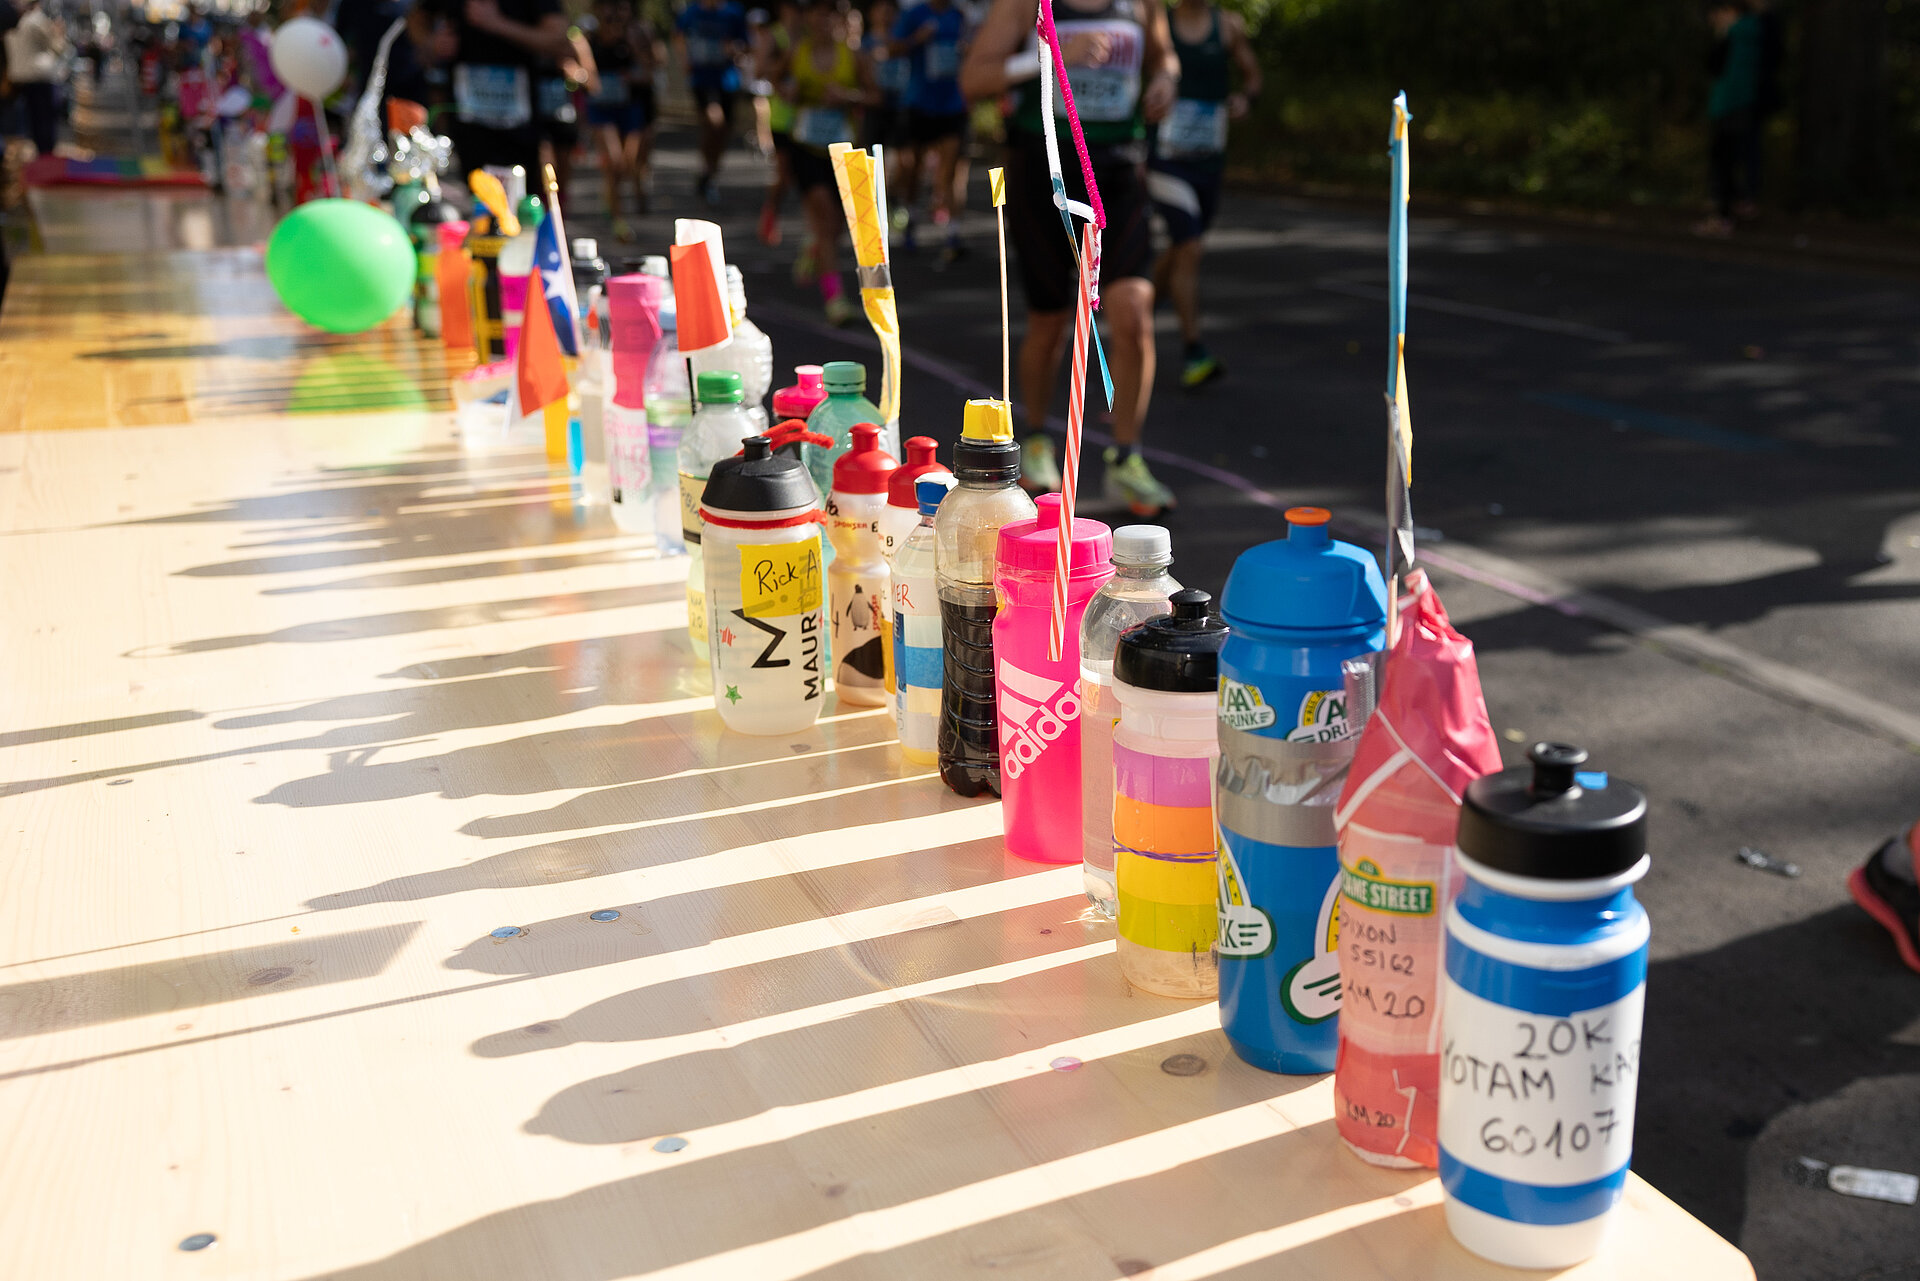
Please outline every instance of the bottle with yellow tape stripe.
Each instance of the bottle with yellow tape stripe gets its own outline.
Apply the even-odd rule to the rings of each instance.
[[[1123,631],[1116,650],[1112,677],[1121,716],[1113,738],[1113,836],[1118,904],[1118,954],[1123,974],[1134,986],[1156,995],[1207,1000],[1218,994],[1216,868],[1219,845],[1211,786],[1219,751],[1216,723],[1219,655],[1230,633],[1226,624],[1209,616],[1210,595],[1190,588],[1170,597],[1171,612]]]

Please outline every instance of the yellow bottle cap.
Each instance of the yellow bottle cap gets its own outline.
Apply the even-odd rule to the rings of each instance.
[[[1009,403],[995,399],[974,399],[966,402],[963,418],[963,439],[983,441],[1011,441],[1013,436]]]

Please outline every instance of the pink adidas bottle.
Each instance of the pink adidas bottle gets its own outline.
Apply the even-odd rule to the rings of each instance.
[[[992,627],[1004,829],[1010,853],[1038,862],[1069,863],[1081,859],[1081,783],[1078,633],[1090,597],[1112,577],[1112,535],[1106,524],[1082,517],[1074,519],[1063,651],[1058,661],[1049,661],[1049,636],[1054,593],[1060,499],[1057,494],[1037,498],[1037,516],[1003,525],[998,535],[995,582],[1001,605]]]

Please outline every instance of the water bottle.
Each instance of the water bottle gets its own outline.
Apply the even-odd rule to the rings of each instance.
[[[677,318],[669,283],[662,280],[656,290],[663,300],[656,314],[662,331],[648,361],[644,378],[650,469],[649,502],[656,541],[662,555],[685,555],[689,548],[684,535],[688,515],[677,478],[677,452],[692,419],[691,392],[687,377],[686,364],[677,347]],[[645,272],[650,278],[661,280],[655,273]]]
[[[772,396],[773,421],[780,422],[795,419],[805,422],[817,406],[828,397],[824,385],[823,367],[819,365],[801,365],[794,368],[796,383],[776,390]]]
[[[1382,575],[1373,557],[1358,547],[1329,539],[1325,509],[1288,509],[1289,537],[1254,547],[1239,557],[1228,577],[1221,611],[1232,632],[1219,660],[1217,805],[1223,845],[1218,866],[1220,1000],[1223,1028],[1238,1055],[1268,1072],[1327,1073],[1335,1066],[1341,987],[1337,946],[1338,859],[1333,814],[1361,728],[1347,716],[1342,661],[1382,648],[1385,599]]]
[[[1019,447],[1013,440],[1009,407],[1004,401],[972,400],[965,405],[962,434],[953,451],[957,487],[941,502],[935,522],[937,554],[937,590],[942,620],[943,674],[940,721],[937,736],[937,761],[943,781],[960,796],[973,797],[987,790],[999,795],[1001,782],[993,654],[993,625],[999,606],[993,580],[999,530],[1007,523],[1036,516],[1036,505],[1019,486]]]
[[[1123,977],[1146,993],[1179,998],[1210,999],[1218,994],[1216,885],[1217,843],[1211,785],[1219,750],[1216,725],[1219,654],[1228,637],[1228,625],[1209,616],[1210,594],[1189,588],[1172,594],[1171,611],[1123,631],[1116,647],[1111,688],[1122,712],[1112,742],[1110,819],[1117,872],[1117,953]]]
[[[614,380],[610,398],[605,397],[605,450],[610,506],[616,525],[625,532],[654,532],[658,540],[664,532],[655,527],[653,461],[654,445],[647,398],[647,374],[662,333],[658,318],[660,290],[658,279],[636,273],[613,278],[606,286],[612,346],[607,363]],[[670,533],[678,542],[679,516],[673,512]],[[587,395],[584,374],[587,365],[583,358],[582,398],[584,411]],[[592,435],[583,411],[583,437]]]
[[[1181,586],[1166,570],[1171,560],[1169,532],[1160,526],[1131,525],[1113,532],[1113,578],[1090,599],[1080,627],[1080,664],[1078,690],[1081,710],[1083,884],[1089,901],[1110,920],[1117,914],[1112,796],[1113,778],[1113,736],[1121,714],[1112,689],[1115,648],[1123,631],[1167,611],[1167,601]]]
[[[695,653],[704,660],[709,654],[708,620],[711,614],[703,599],[706,576],[703,570],[701,497],[715,465],[739,452],[746,437],[757,435],[742,403],[739,375],[732,371],[712,371],[697,376],[696,389],[700,405],[680,444],[676,462],[683,511],[682,534],[689,552],[688,602],[689,636]],[[819,506],[816,492],[813,505]]]
[[[1448,1226],[1461,1245],[1489,1260],[1516,1268],[1565,1268],[1594,1256],[1622,1199],[1631,1153],[1650,927],[1631,887],[1648,869],[1645,797],[1631,784],[1583,769],[1588,753],[1566,744],[1537,743],[1529,751],[1529,764],[1479,778],[1468,786],[1460,816],[1457,847],[1465,884],[1447,916],[1446,982],[1440,1017],[1439,1167]]]
[[[822,545],[817,492],[802,462],[774,454],[764,435],[747,438],[742,456],[717,460],[701,494],[704,600],[712,643],[710,663],[716,709],[725,727],[746,734],[786,734],[809,728],[819,715],[825,693]],[[700,375],[700,381],[738,378],[730,371]],[[736,399],[729,402],[737,419],[747,418]]]
[[[823,367],[823,383],[828,396],[805,419],[809,430],[832,439],[832,447],[810,450],[808,464],[823,495],[831,491],[833,463],[852,445],[851,429],[857,423],[880,423],[880,411],[864,394],[867,376],[864,365],[853,361],[833,361]],[[881,447],[897,458],[897,443],[890,447],[883,429]]]
[[[529,290],[528,278],[533,271],[538,227],[544,219],[544,209],[538,197],[528,195],[520,200],[516,209],[520,231],[506,240],[499,252],[498,263],[500,289],[503,354],[509,360],[516,355],[524,317],[524,310]]]
[[[896,468],[889,482],[886,505],[881,514],[880,527],[883,555],[893,558],[919,523],[920,518],[917,491],[918,480],[929,475],[951,476],[950,472],[936,460],[937,443],[932,437],[918,436],[905,441],[906,461]]]
[[[878,447],[879,426],[865,422],[852,427],[853,447],[836,461],[826,508],[828,536],[835,552],[828,577],[831,612],[830,644],[838,703],[850,706],[884,706],[889,702],[891,667],[888,657],[890,583],[888,565],[880,544],[879,521],[886,502],[888,481],[895,468],[894,459]]]
[[[445,201],[428,198],[408,208],[406,223],[417,256],[417,269],[414,299],[414,322],[424,336],[435,339],[442,335],[439,301],[438,260],[441,243],[440,227],[459,221],[458,210]]]
[[[1072,522],[1064,636],[1060,659],[1049,658],[1049,639],[1056,587],[1057,544],[1062,514],[1059,494],[1038,497],[1036,516],[1002,526],[998,537],[995,585],[1002,603],[992,627],[1003,821],[1008,852],[1032,861],[1056,863],[1081,861],[1079,626],[1089,598],[1112,577],[1110,528],[1098,521],[1076,516]]]
[[[937,580],[935,516],[953,481],[950,475],[924,476],[917,484],[919,523],[892,559],[893,621],[896,725],[904,759],[911,765],[928,766],[938,763],[937,734],[941,708],[943,650]]]
[[[488,207],[476,201],[463,246],[472,265],[469,281],[469,301],[472,334],[478,363],[485,365],[503,359],[506,353],[503,319],[502,276],[499,259],[507,243]]]
[[[747,317],[743,275],[737,266],[729,264],[727,270],[730,309],[734,323],[732,342],[726,346],[701,352],[691,359],[695,378],[702,372],[728,370],[738,373],[742,380],[743,405],[756,424],[756,431],[764,432],[769,425],[766,401],[773,377],[772,340]]]
[[[449,371],[456,375],[472,365],[475,358],[470,292],[475,265],[466,245],[472,226],[463,219],[440,224],[436,229],[438,244],[435,272],[437,280],[435,317]],[[446,318],[451,309],[455,314],[451,325]]]

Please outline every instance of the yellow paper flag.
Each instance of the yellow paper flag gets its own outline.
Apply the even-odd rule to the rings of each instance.
[[[1005,206],[1005,170],[997,167],[989,169],[991,204],[995,207]]]

